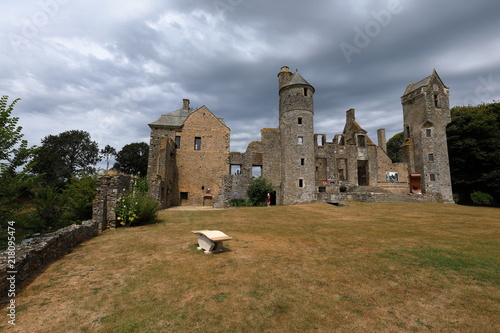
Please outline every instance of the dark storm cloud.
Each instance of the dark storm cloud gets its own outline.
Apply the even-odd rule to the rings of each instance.
[[[30,144],[38,144],[44,136],[72,129],[88,130],[102,148],[108,143],[119,149],[127,143],[150,140],[148,124],[163,114],[181,108],[183,98],[190,98],[192,107],[205,105],[217,115],[224,118],[231,131],[232,150],[244,150],[250,141],[259,140],[261,127],[277,127],[278,103],[277,74],[281,66],[288,65],[294,72],[297,68],[305,79],[315,87],[315,131],[327,134],[329,139],[343,130],[346,109],[355,108],[358,121],[375,140],[377,128],[386,128],[389,138],[403,128],[400,98],[408,84],[426,77],[435,68],[451,90],[451,105],[488,102],[500,97],[500,41],[497,14],[500,6],[495,0],[484,0],[473,2],[444,0],[284,1],[243,0],[125,1],[26,0],[22,2],[7,0],[0,28],[2,53],[0,59],[2,94],[23,98],[15,108]]]

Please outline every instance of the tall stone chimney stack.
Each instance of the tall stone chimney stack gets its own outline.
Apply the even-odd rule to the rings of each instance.
[[[380,129],[377,131],[378,141],[378,145],[381,149],[387,153],[387,147],[386,134],[385,129]]]
[[[189,110],[190,99],[189,101],[189,99],[183,99],[183,110]]]

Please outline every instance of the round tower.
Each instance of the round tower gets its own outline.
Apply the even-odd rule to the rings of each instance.
[[[282,204],[295,204],[313,201],[315,190],[315,166],[314,143],[314,116],[313,97],[315,90],[298,72],[292,74],[288,67],[284,66],[278,75],[279,87],[279,126],[281,139],[282,191]]]

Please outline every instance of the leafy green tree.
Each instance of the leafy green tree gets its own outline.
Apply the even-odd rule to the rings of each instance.
[[[404,139],[403,136],[404,136],[404,132],[400,132],[400,133],[395,134],[392,138],[388,140],[387,145],[387,152],[393,163],[401,162],[401,157],[402,147]]]
[[[142,177],[146,176],[147,172],[149,149],[149,144],[142,142],[138,143],[133,143],[125,145],[116,155],[116,161],[113,167],[114,170],[121,171],[128,174],[138,175]]]
[[[17,125],[19,118],[11,116],[15,106],[19,99],[14,100],[12,103],[8,104],[8,96],[2,96],[0,99],[0,233],[3,239],[5,235],[2,228],[8,221],[15,220],[16,214],[22,209],[21,198],[27,194],[33,183],[33,177],[26,173],[21,167],[24,167],[28,158],[33,151],[33,148],[28,148],[28,144],[27,140],[23,140],[22,127]]]
[[[61,187],[66,183],[70,181],[72,177],[81,174],[92,174],[96,172],[95,166],[100,160],[98,145],[95,141],[92,141],[89,132],[78,130],[71,130],[55,135],[48,135],[42,140],[42,144],[36,152],[34,156],[32,170],[37,174],[41,175],[43,180],[50,184]]]
[[[17,125],[19,118],[17,117],[12,117],[12,114],[14,107],[20,99],[15,99],[12,103],[8,104],[8,96],[5,95],[0,98],[0,171],[14,173],[16,169],[24,165],[32,151],[28,146],[28,141],[21,138],[24,136],[21,132],[23,127]]]
[[[273,192],[274,190],[272,186],[265,178],[261,177],[256,177],[258,178],[253,178],[248,188],[247,192],[247,196],[254,206],[260,206],[265,204],[267,197],[267,193]]]
[[[500,103],[492,103],[473,106],[458,106],[451,109],[452,122],[448,125],[447,130],[449,156],[453,190],[459,197],[459,203],[472,204],[479,192],[490,195],[499,205],[500,201]],[[472,193],[476,194],[471,198]]]
[[[116,149],[110,146],[111,145],[106,145],[104,149],[101,149],[100,153],[103,158],[106,162],[106,170],[108,170],[109,169],[109,165],[112,157],[114,157],[118,154],[117,153]]]

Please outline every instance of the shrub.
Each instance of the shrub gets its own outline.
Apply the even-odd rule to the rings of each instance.
[[[92,207],[96,194],[96,188],[97,180],[96,176],[91,176],[85,175],[80,178],[73,177],[66,189],[65,194],[66,199],[65,206],[65,211],[63,215],[63,221],[67,224],[84,221],[92,218]]]
[[[253,206],[266,206],[267,193],[273,192],[274,190],[271,184],[267,182],[266,178],[259,177],[252,179],[247,191],[247,195]]]
[[[232,207],[238,207],[249,206],[253,206],[253,204],[250,200],[242,198],[232,198],[231,200],[230,198],[229,205]]]
[[[159,208],[158,203],[147,194],[147,187],[144,187],[144,183],[140,181],[135,181],[127,192],[118,199],[115,211],[118,221],[122,226],[141,225],[153,223],[156,221]]]
[[[484,192],[478,191],[473,191],[470,196],[473,203],[473,204],[478,205],[485,205],[490,206],[488,205],[493,205],[494,201],[493,197],[489,194]]]

